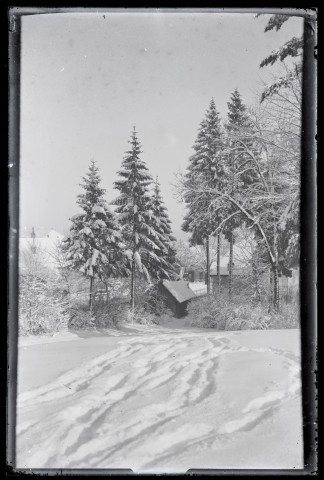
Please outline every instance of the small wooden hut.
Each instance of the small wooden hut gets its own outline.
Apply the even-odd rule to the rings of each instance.
[[[195,293],[190,289],[187,281],[181,280],[172,281],[170,280],[162,280],[159,286],[160,294],[165,298],[168,308],[170,308],[177,318],[179,318],[187,314],[186,309],[188,303],[191,299],[196,297]]]

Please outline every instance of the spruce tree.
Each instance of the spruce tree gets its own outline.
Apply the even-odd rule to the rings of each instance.
[[[175,271],[177,264],[176,257],[175,244],[176,238],[172,235],[171,224],[167,210],[162,197],[158,180],[157,178],[154,184],[152,200],[153,221],[152,225],[159,236],[156,242],[160,249],[156,253],[159,259],[159,262],[153,261],[151,266],[152,276],[157,279],[167,278],[171,278],[175,276]]]
[[[242,101],[240,94],[236,88],[231,96],[230,100],[227,104],[228,108],[228,120],[226,126],[228,154],[226,157],[227,161],[226,181],[227,191],[235,198],[242,190],[242,188],[246,187],[254,181],[254,170],[247,167],[250,162],[250,158],[246,154],[247,147],[252,149],[253,147],[251,136],[252,128],[246,108]],[[241,225],[243,220],[241,215],[237,214],[229,219],[226,223],[224,230],[224,234],[230,245],[229,264],[229,296],[232,296],[233,270],[233,248],[235,241],[234,230]],[[233,206],[229,205],[227,214],[229,215],[234,212]]]
[[[150,268],[153,263],[155,265],[160,263],[158,253],[160,249],[159,242],[159,236],[153,226],[156,222],[152,209],[152,201],[149,190],[153,180],[144,161],[140,157],[142,152],[140,143],[138,140],[135,126],[130,139],[131,150],[127,151],[122,162],[121,168],[118,172],[120,179],[114,183],[114,187],[120,191],[120,196],[111,203],[117,205],[116,212],[121,225],[123,238],[131,253],[131,309],[134,310],[135,302],[135,277],[136,271],[143,275],[150,281]]]
[[[81,212],[75,215],[70,219],[72,223],[69,233],[63,242],[66,253],[67,262],[69,267],[79,270],[90,279],[90,311],[92,311],[93,299],[93,282],[96,277],[101,280],[106,277],[113,276],[126,272],[125,261],[125,256],[122,255],[122,246],[119,228],[115,214],[111,212],[104,198],[105,189],[101,188],[101,178],[99,174],[99,170],[94,160],[92,160],[87,174],[82,177],[83,181],[80,185],[85,192],[77,196],[77,204],[80,208]]]
[[[195,153],[190,157],[186,177],[186,182],[188,186],[188,195],[185,196],[188,212],[185,217],[182,227],[183,230],[191,233],[190,241],[191,245],[201,245],[205,244],[206,248],[207,264],[207,292],[210,293],[209,256],[209,237],[212,233],[216,229],[222,218],[220,209],[216,208],[211,212],[210,209],[210,196],[207,191],[203,196],[200,191],[197,195],[193,193],[195,184],[199,185],[202,182],[211,188],[217,188],[221,189],[224,173],[224,168],[222,155],[223,143],[223,133],[219,113],[217,112],[214,100],[212,99],[204,119],[201,122],[196,141],[193,147]],[[211,216],[207,219],[202,220],[202,211],[204,214],[209,210]],[[218,235],[218,242],[220,239],[220,235]]]

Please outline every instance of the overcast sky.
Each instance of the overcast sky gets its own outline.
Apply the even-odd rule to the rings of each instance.
[[[99,13],[73,13],[30,15],[22,18],[21,81],[20,180],[20,229],[52,228],[65,234],[69,226],[68,218],[77,213],[76,197],[81,191],[79,184],[93,157],[99,166],[108,201],[118,195],[113,188],[134,124],[143,148],[142,157],[154,177],[158,175],[163,195],[175,233],[180,230],[185,208],[175,200],[172,186],[175,171],[185,171],[198,128],[212,97],[222,117],[226,117],[229,98],[234,89],[238,88],[246,104],[255,103],[255,93],[260,87],[260,79],[266,77],[272,69],[258,69],[261,60],[293,36],[302,35],[302,18],[292,17],[279,32],[263,32],[270,15],[255,18],[253,14],[228,13],[106,12]]]

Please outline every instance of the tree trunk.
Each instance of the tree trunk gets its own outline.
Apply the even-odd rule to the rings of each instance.
[[[109,295],[108,283],[106,280],[105,282],[106,298],[106,302],[108,305]]]
[[[273,306],[273,270],[271,265],[270,272],[269,281],[270,285],[269,294],[270,292],[269,299],[269,311],[271,311]]]
[[[258,272],[257,268],[256,263],[255,261],[252,261],[252,270],[255,283],[255,291],[258,302],[261,303],[261,290],[260,285]]]
[[[207,284],[207,293],[209,296],[210,292],[210,249],[209,240],[209,236],[207,236],[206,241],[206,252],[207,270],[206,274],[207,276],[206,282]]]
[[[229,291],[229,296],[231,299],[232,293],[232,289],[233,271],[233,251],[234,237],[233,232],[230,232],[230,243],[229,262],[229,285],[228,283]]]
[[[278,313],[280,306],[280,298],[279,285],[278,264],[276,263],[272,263],[270,273],[270,295],[269,310],[273,310]]]
[[[89,306],[90,314],[92,314],[93,304],[93,276],[91,276],[90,279],[90,287],[89,302]]]
[[[132,261],[131,280],[131,309],[132,313],[134,312],[135,302],[135,263],[134,254],[133,257]]]
[[[219,293],[221,288],[220,271],[220,232],[218,232],[217,237],[217,279],[218,291]]]
[[[275,222],[274,223],[274,236],[273,243],[274,261],[272,266],[273,274],[273,308],[275,312],[278,312],[280,307],[279,303],[279,272],[278,251],[278,234]]]
[[[273,265],[273,308],[275,312],[278,312],[279,310],[280,305],[279,296],[279,284],[278,267],[277,263]]]

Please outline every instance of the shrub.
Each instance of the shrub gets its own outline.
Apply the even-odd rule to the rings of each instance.
[[[52,334],[59,331],[67,329],[69,318],[68,309],[69,311],[68,298],[64,286],[59,275],[48,267],[48,255],[37,242],[30,244],[27,248],[22,250],[20,255],[19,298],[19,335],[33,335]]]
[[[159,291],[158,286],[158,282],[149,285],[145,283],[140,284],[136,287],[135,298],[135,304],[137,309],[159,316],[165,314],[168,310],[165,299]]]
[[[127,321],[128,323],[144,325],[155,325],[157,324],[156,317],[154,314],[146,310],[145,308],[141,307],[134,307],[136,308],[132,311],[131,309],[128,309],[127,314]]]
[[[79,308],[74,307],[69,310],[70,317],[69,315],[69,325],[68,323],[69,328],[73,330],[88,329],[95,329],[95,320],[94,315],[90,313],[88,306],[87,309],[79,307]]]
[[[19,334],[24,336],[29,335],[42,335],[53,334],[57,332],[67,330],[69,318],[67,314],[58,306],[57,307],[51,306],[53,307],[45,307],[40,314],[29,317],[25,313],[21,313],[19,320]]]
[[[117,327],[127,319],[128,310],[129,306],[129,301],[124,299],[117,298],[113,298],[108,301],[95,302],[93,311],[94,315],[94,320],[96,328],[113,328]]]
[[[73,329],[83,329],[96,328],[100,329],[107,328],[117,328],[122,323],[128,320],[129,299],[125,300],[124,298],[113,298],[109,300],[104,299],[96,300],[93,305],[92,316],[90,314],[88,301],[74,301],[70,311],[70,318],[69,327]]]
[[[115,297],[108,300],[103,299],[99,299],[94,302],[92,314],[91,316],[89,310],[89,305],[87,301],[73,301],[73,306],[69,309],[70,315],[69,328],[74,329],[81,329],[96,328],[100,329],[107,328],[118,328],[123,322],[134,323],[145,325],[151,325],[156,323],[154,314],[150,312],[142,305],[136,306],[132,316],[129,306],[129,299]]]
[[[72,330],[89,329],[94,329],[95,327],[93,314],[90,314],[88,298],[76,297],[70,294],[69,299],[69,307],[68,311],[69,319],[68,328]]]
[[[35,335],[52,334],[67,329],[69,320],[68,307],[67,299],[62,293],[55,283],[56,278],[53,276],[49,278],[41,278],[36,275],[20,275],[19,303],[19,335]]]
[[[133,313],[129,307],[130,296],[129,279],[122,279],[122,281],[114,281],[114,290],[110,287],[110,292],[113,292],[114,296],[110,296],[108,302],[99,298],[94,303],[95,324],[99,327],[116,327],[124,322],[145,325],[151,325],[159,323],[157,317],[168,315],[172,316],[172,312],[167,307],[164,299],[158,291],[158,283],[148,284],[144,281],[137,281],[135,293],[135,308]]]
[[[174,313],[169,308],[165,308],[163,312],[156,317],[156,320],[157,324],[162,325],[166,322],[173,318],[174,320],[175,316]]]
[[[130,279],[128,278],[110,278],[106,280],[106,284],[103,284],[107,289],[109,297],[108,298],[109,300],[114,299],[119,299],[121,300],[126,298],[129,299],[130,293]]]
[[[135,308],[133,312],[129,309],[128,311],[127,320],[130,323],[135,323],[143,325],[155,325],[159,323],[159,317],[161,318],[166,315],[173,316],[172,312],[168,309],[165,299],[161,294],[158,287],[159,283],[157,282],[149,285],[143,282],[136,285],[135,300]]]
[[[292,328],[300,328],[300,311],[299,302],[297,301],[294,303],[283,303],[278,313],[272,312],[269,314],[270,318],[269,324],[269,328],[273,329]]]
[[[226,294],[222,294],[216,297],[212,296],[201,297],[190,302],[187,308],[191,325],[204,328],[213,328],[217,330],[229,330],[264,329],[299,328],[299,317],[298,310],[295,305],[283,305],[279,313],[269,312],[268,307],[250,301],[244,297],[236,296],[231,299]]]

